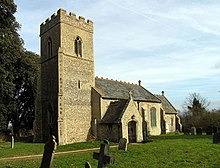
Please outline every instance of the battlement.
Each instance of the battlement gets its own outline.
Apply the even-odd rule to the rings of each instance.
[[[82,16],[77,17],[75,13],[71,12],[68,15],[66,10],[61,8],[61,9],[58,10],[57,13],[54,13],[49,17],[40,25],[41,33],[41,34],[48,30],[50,28],[54,26],[59,23],[67,23],[80,28],[82,29],[86,29],[88,31],[93,32],[93,22],[90,20],[89,19],[87,20]]]

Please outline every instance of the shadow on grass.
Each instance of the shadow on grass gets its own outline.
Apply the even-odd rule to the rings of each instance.
[[[155,140],[168,140],[183,139],[211,139],[214,137],[211,135],[186,135],[182,134],[178,135],[172,134],[168,134],[164,135],[156,136],[151,136],[150,139]]]

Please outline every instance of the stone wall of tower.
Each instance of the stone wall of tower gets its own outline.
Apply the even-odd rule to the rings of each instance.
[[[60,9],[43,23],[42,23],[40,28],[41,46],[41,87],[40,92],[41,94],[40,99],[41,109],[35,114],[39,113],[36,123],[41,127],[43,140],[47,140],[49,133],[48,125],[51,125],[53,129],[53,133],[56,137],[59,145],[69,144],[70,143],[86,141],[91,129],[91,89],[94,85],[95,81],[94,76],[94,65],[93,42],[93,23],[89,20],[85,21],[83,17],[76,18],[76,14],[72,13],[67,14],[64,9]],[[80,37],[82,44],[82,55],[78,56],[75,52],[75,44],[74,42],[77,37]],[[50,40],[52,44],[51,53],[48,49],[48,40]]]
[[[51,18],[48,18],[45,23],[42,23],[40,28],[41,46],[41,97],[42,127],[42,135],[43,141],[47,140],[49,136],[49,125],[53,126],[52,127],[53,133],[58,139],[58,129],[57,125],[58,113],[57,114],[58,108],[58,51],[60,44],[60,28],[59,24],[60,12],[58,12],[58,13],[51,16]],[[48,54],[48,41],[51,40],[51,54]]]
[[[91,129],[91,89],[94,85],[94,67],[93,44],[93,25],[91,21],[85,22],[85,18],[81,17],[80,16],[78,20],[72,12],[68,16],[63,10],[63,14],[61,17],[61,45],[63,56],[62,78],[63,96],[63,108],[65,112],[65,127],[64,134],[66,134],[65,138],[64,143],[67,144],[75,142],[81,142],[86,141]],[[79,36],[82,40],[82,57],[76,55],[74,48],[74,40]]]

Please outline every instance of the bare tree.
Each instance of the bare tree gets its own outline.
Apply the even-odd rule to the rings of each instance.
[[[200,106],[200,110],[199,108],[200,111],[202,109],[207,110],[207,108],[210,104],[210,103],[207,98],[202,97],[199,93],[193,92],[195,93],[190,93],[188,97],[187,96],[185,102],[184,100],[183,108],[185,112],[186,112],[193,108],[193,106]]]
[[[194,126],[198,127],[202,127],[204,124],[203,120],[206,115],[207,111],[207,107],[208,107],[210,103],[207,99],[203,97],[198,93],[190,93],[189,95],[184,102],[183,107],[184,110],[183,119],[182,121],[184,126],[189,127]]]

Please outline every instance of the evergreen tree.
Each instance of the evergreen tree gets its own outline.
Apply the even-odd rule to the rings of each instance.
[[[38,61],[39,63],[39,56],[31,52],[27,51],[25,51],[23,56],[18,59],[15,68],[16,71],[14,79],[15,89],[14,95],[14,99],[16,103],[16,110],[11,117],[17,129],[26,128],[31,129],[33,125],[35,106],[35,99],[37,88],[37,81],[39,70]]]
[[[34,102],[34,98],[36,90],[36,79],[38,72],[38,62],[39,56],[30,52],[25,51],[23,47],[23,41],[20,37],[18,33],[20,26],[16,20],[14,16],[16,10],[16,6],[13,0],[0,0],[0,129],[6,129],[9,121],[11,120],[15,126],[19,126],[23,123],[25,123],[24,120],[30,120],[26,115],[31,116],[33,121]]]

